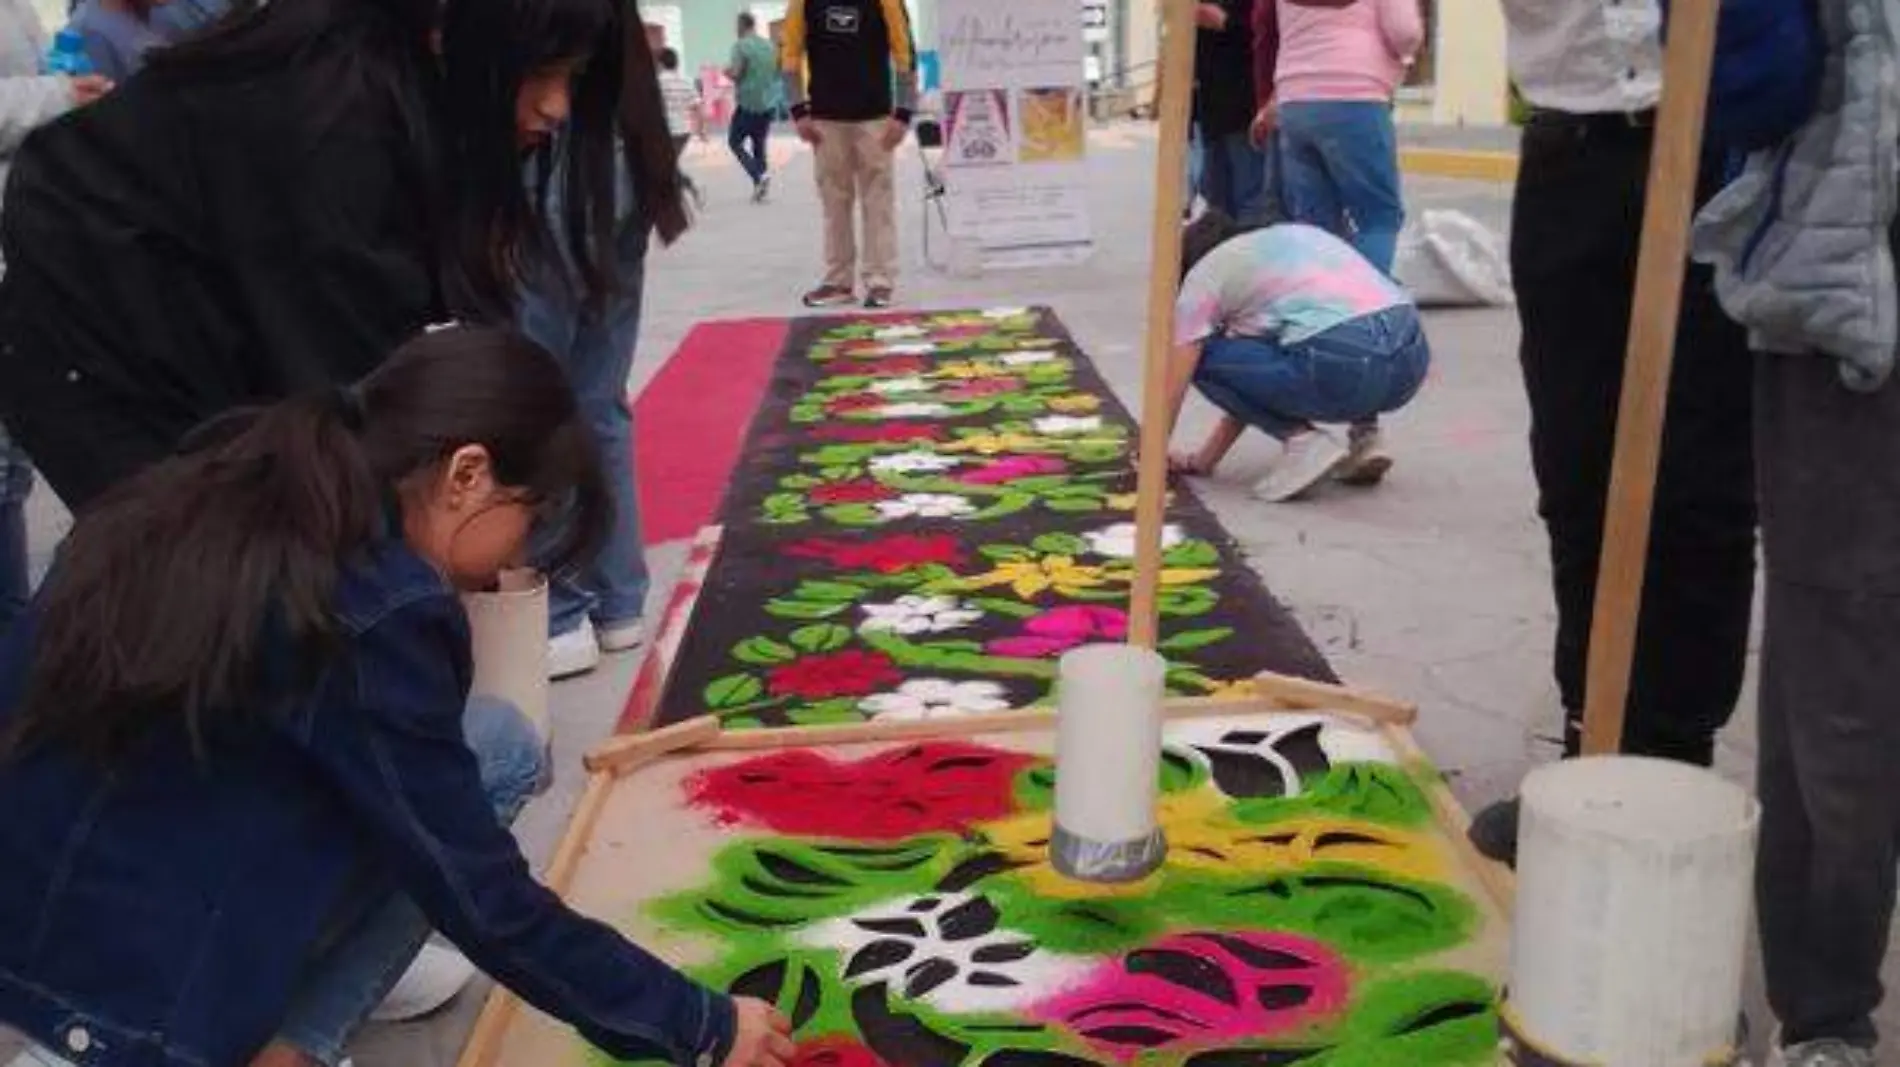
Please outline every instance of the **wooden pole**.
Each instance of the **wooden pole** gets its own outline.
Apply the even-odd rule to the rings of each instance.
[[[1160,62],[1158,102],[1159,138],[1152,227],[1152,257],[1147,314],[1137,488],[1135,573],[1131,599],[1129,639],[1132,644],[1153,649],[1158,635],[1158,592],[1167,487],[1167,454],[1171,423],[1168,400],[1169,357],[1173,346],[1174,312],[1180,261],[1180,208],[1183,201],[1190,96],[1195,40],[1195,0],[1162,0],[1164,37]]]
[[[1717,22],[1718,0],[1677,0],[1671,7],[1638,262],[1589,649],[1583,751],[1587,754],[1615,753],[1620,748],[1630,681],[1675,340],[1677,332]]]

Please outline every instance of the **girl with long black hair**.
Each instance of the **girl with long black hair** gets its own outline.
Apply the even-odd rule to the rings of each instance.
[[[497,980],[619,1058],[699,1066],[778,1067],[792,1053],[784,1022],[767,1006],[706,991],[605,927],[577,916],[533,878],[503,823],[526,796],[539,767],[533,730],[505,704],[464,708],[470,680],[468,633],[456,591],[485,586],[524,551],[535,516],[557,508],[570,518],[554,558],[577,558],[602,534],[610,513],[592,436],[554,359],[517,334],[453,327],[408,343],[356,388],[323,390],[227,416],[195,433],[182,452],[114,487],[80,518],[40,596],[0,649],[0,1020],[38,1044],[40,1060],[109,1067],[337,1064],[344,1042],[414,952],[423,915]]]
[[[1,245],[10,269],[0,293],[0,414],[68,505],[80,506],[123,477],[166,455],[189,428],[232,407],[358,378],[422,324],[452,316],[507,321],[523,271],[550,256],[554,242],[521,175],[524,157],[545,151],[557,126],[571,139],[560,223],[585,299],[602,303],[613,291],[615,152],[639,182],[641,221],[671,240],[686,223],[643,24],[628,0],[274,0],[182,44],[148,53],[146,69],[107,99],[37,133],[17,156]]]

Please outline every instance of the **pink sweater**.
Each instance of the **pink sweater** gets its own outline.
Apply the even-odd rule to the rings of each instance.
[[[1278,101],[1389,101],[1424,40],[1424,28],[1417,0],[1275,0],[1279,41],[1274,90]]]

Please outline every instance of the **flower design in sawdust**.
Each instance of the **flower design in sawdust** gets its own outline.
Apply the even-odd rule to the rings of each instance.
[[[1010,710],[1011,706],[1006,689],[999,683],[983,680],[957,682],[945,679],[917,678],[901,683],[895,691],[869,696],[859,702],[859,709],[879,721],[916,721],[995,713]]]
[[[769,673],[767,689],[774,695],[811,699],[825,699],[843,696],[861,696],[874,693],[885,686],[899,681],[902,677],[891,660],[882,653],[852,649],[839,652],[808,656],[775,668]]]
[[[910,493],[891,500],[880,501],[874,506],[882,519],[891,520],[917,517],[924,518],[957,518],[974,514],[977,509],[964,497],[948,494]]]
[[[812,925],[796,936],[807,945],[840,950],[845,958],[843,980],[854,985],[885,984],[897,994],[952,1014],[1005,1012],[1049,997],[1079,981],[1100,965],[1098,960],[1045,952],[1033,941],[1002,928],[997,908],[981,894],[943,894],[918,897],[845,918]]]
[[[1376,732],[1357,728],[1324,716],[1275,716],[1272,721],[1241,726],[1214,720],[1178,723],[1170,729],[1170,740],[1206,764],[1216,787],[1230,799],[1252,799],[1300,795],[1304,782],[1319,778],[1338,763],[1397,763],[1397,754]]]
[[[1056,415],[1043,417],[1034,421],[1033,426],[1037,433],[1055,436],[1072,435],[1093,432],[1102,429],[1103,421],[1100,416],[1064,416]]]
[[[873,411],[879,418],[900,418],[939,417],[951,414],[953,410],[948,406],[940,403],[928,402],[901,402],[878,406]]]
[[[984,310],[980,312],[981,317],[988,320],[999,321],[1023,317],[1030,313],[1030,309],[1026,307],[998,307]]]
[[[1018,658],[1041,658],[1056,655],[1092,641],[1122,641],[1127,635],[1127,614],[1118,608],[1092,605],[1069,605],[1048,610],[1025,622],[1022,635],[994,639],[985,646],[989,654]]]
[[[922,378],[913,376],[885,380],[872,383],[869,387],[872,392],[882,395],[925,392],[929,391],[932,387],[931,383]]]
[[[957,458],[926,451],[911,451],[872,459],[869,464],[871,470],[882,473],[930,473],[939,472],[959,465],[962,461]]]
[[[963,628],[981,619],[983,611],[966,607],[956,598],[945,596],[904,595],[887,604],[868,603],[861,606],[865,617],[859,628],[861,632],[889,632],[907,636],[931,633],[941,633]]]
[[[898,341],[927,337],[928,331],[922,327],[914,325],[897,325],[877,329],[872,333],[875,339],[881,341]]]
[[[1083,535],[1094,555],[1115,559],[1133,559],[1136,554],[1136,538],[1137,526],[1133,523],[1118,523]],[[1163,527],[1162,546],[1164,550],[1180,544],[1186,536],[1178,525],[1169,524]]]
[[[892,574],[927,564],[960,565],[965,554],[959,539],[947,534],[916,535],[901,534],[875,540],[859,541],[818,538],[797,542],[785,547],[786,554],[794,557],[824,560],[843,570],[869,569],[884,574]]]

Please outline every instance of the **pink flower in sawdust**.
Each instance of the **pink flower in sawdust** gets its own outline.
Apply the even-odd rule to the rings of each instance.
[[[925,359],[914,356],[893,356],[867,362],[861,366],[851,368],[855,373],[877,377],[902,377],[925,373],[929,368],[929,363]]]
[[[994,655],[1017,658],[1041,658],[1056,655],[1092,641],[1119,641],[1126,637],[1128,620],[1125,612],[1117,608],[1089,605],[1073,605],[1051,609],[1027,621],[1022,635],[992,640],[986,646],[986,651]]]
[[[808,498],[813,504],[821,506],[861,503],[873,503],[894,497],[894,492],[881,484],[867,479],[859,479],[852,481],[833,483],[817,486],[809,491]]]
[[[975,379],[963,382],[942,392],[941,396],[946,399],[958,401],[979,399],[992,396],[1017,392],[1022,388],[1022,380],[1012,377],[1002,376],[991,378]]]
[[[959,475],[958,480],[969,484],[990,485],[1006,483],[1029,477],[1066,473],[1068,467],[1064,461],[1052,457],[1034,456],[1012,456],[997,460]]]
[[[834,414],[838,414],[881,406],[887,402],[886,398],[870,393],[853,393],[835,397],[827,403],[827,412]]]
[[[1171,937],[1100,967],[1089,979],[1027,1010],[1030,1017],[1067,1028],[1120,1063],[1163,1049],[1176,1053],[1287,1034],[1338,1014],[1345,1006],[1349,991],[1348,969],[1341,958],[1321,942],[1285,934],[1249,933],[1193,933]]]
[[[813,437],[824,441],[846,443],[869,443],[902,442],[938,439],[939,431],[934,427],[916,423],[897,421],[888,421],[872,424],[835,423],[816,427],[810,432]]]

